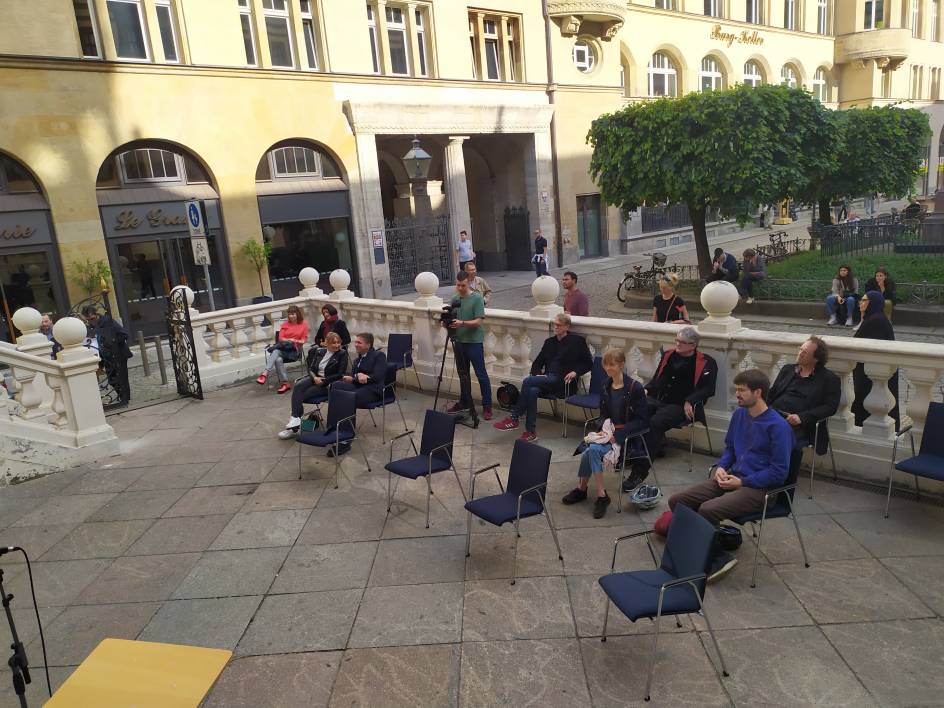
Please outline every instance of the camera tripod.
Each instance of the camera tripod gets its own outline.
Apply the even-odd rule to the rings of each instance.
[[[27,704],[25,696],[25,685],[31,683],[31,679],[28,662],[23,644],[19,639],[10,607],[10,602],[13,598],[12,594],[7,594],[3,586],[3,577],[4,571],[0,567],[0,597],[9,625],[12,641],[11,648],[13,652],[7,663],[11,670],[14,690],[18,697],[21,708],[26,708]]]
[[[454,358],[457,374],[459,379],[460,395],[459,400],[467,402],[469,406],[467,416],[465,411],[456,414],[456,421],[461,424],[474,429],[479,426],[479,419],[471,391],[471,379],[468,368],[469,364],[461,348],[457,347],[455,337],[451,331],[447,330],[440,367],[437,379],[437,383],[433,409],[437,410],[447,353],[450,344],[452,344]]]

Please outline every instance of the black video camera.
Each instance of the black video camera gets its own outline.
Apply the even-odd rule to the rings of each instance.
[[[454,330],[451,329],[452,323],[458,320],[458,312],[460,304],[457,299],[453,299],[449,304],[442,306],[441,313],[439,319],[443,327],[444,327],[452,333],[454,334]]]

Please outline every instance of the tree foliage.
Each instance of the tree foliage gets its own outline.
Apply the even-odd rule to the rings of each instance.
[[[700,270],[704,276],[710,272],[710,259],[705,228],[705,213],[712,207],[742,223],[749,221],[759,204],[775,203],[787,197],[808,194],[812,182],[821,183],[835,168],[836,154],[831,150],[835,128],[827,110],[807,92],[782,86],[765,85],[754,87],[741,85],[732,89],[631,104],[616,113],[602,116],[593,122],[587,140],[594,148],[589,171],[600,187],[603,200],[620,207],[624,215],[646,203],[686,203],[691,217]]]
[[[107,283],[112,279],[112,274],[107,262],[103,260],[94,260],[87,258],[83,261],[72,261],[71,266],[71,276],[74,283],[88,296],[107,290]]]
[[[261,293],[265,296],[265,289],[263,283],[261,274],[263,269],[267,267],[272,250],[272,243],[264,238],[262,241],[250,240],[244,242],[240,250],[253,267],[257,274],[259,281]]]

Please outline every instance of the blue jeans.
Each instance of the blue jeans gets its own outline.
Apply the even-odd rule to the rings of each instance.
[[[612,445],[609,443],[600,444],[591,442],[581,455],[578,473],[578,478],[588,478],[593,474],[603,473],[603,458],[612,450]]]
[[[548,275],[546,259],[534,263],[535,271],[537,276]]]
[[[835,294],[830,294],[826,300],[827,315],[831,317],[836,314],[839,307],[838,296]],[[845,306],[848,318],[852,318],[856,308],[856,297],[850,295],[845,300]]]
[[[457,364],[467,377],[469,372],[469,363],[474,368],[480,387],[483,407],[492,407],[492,395],[490,381],[485,364],[483,343],[456,342],[456,348],[461,350],[460,360]],[[469,406],[473,402],[460,399],[460,403]]]
[[[554,392],[558,389],[559,377],[554,374],[528,376],[523,380],[518,403],[511,416],[516,420],[523,414],[527,414],[525,426],[526,430],[533,433],[536,426],[537,403],[539,394]]]

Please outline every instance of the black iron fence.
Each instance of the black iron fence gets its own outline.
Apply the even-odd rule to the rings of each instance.
[[[419,273],[425,271],[433,272],[443,282],[449,282],[453,276],[452,269],[452,242],[449,232],[449,217],[435,217],[427,220],[417,220],[404,218],[388,221],[385,225],[385,235],[390,268],[392,293],[399,294],[412,291],[415,276]]]
[[[667,206],[648,207],[644,206],[640,208],[642,223],[642,232],[646,233],[684,227],[691,226],[691,221],[687,205],[683,204],[675,204]],[[717,209],[711,209],[706,216],[706,221],[710,223],[719,220],[719,213]]]
[[[824,225],[813,228],[813,235],[819,239],[821,255],[825,257],[838,256],[900,254],[918,254],[939,257],[944,257],[944,243],[928,241],[924,237],[923,219],[898,218],[894,216],[881,216],[874,219],[856,221],[833,225]]]
[[[824,300],[831,290],[831,280],[804,280],[765,278],[754,285],[754,296],[759,300],[815,302]],[[944,285],[924,282],[918,283],[896,283],[897,304],[906,305],[919,305],[944,306]]]

